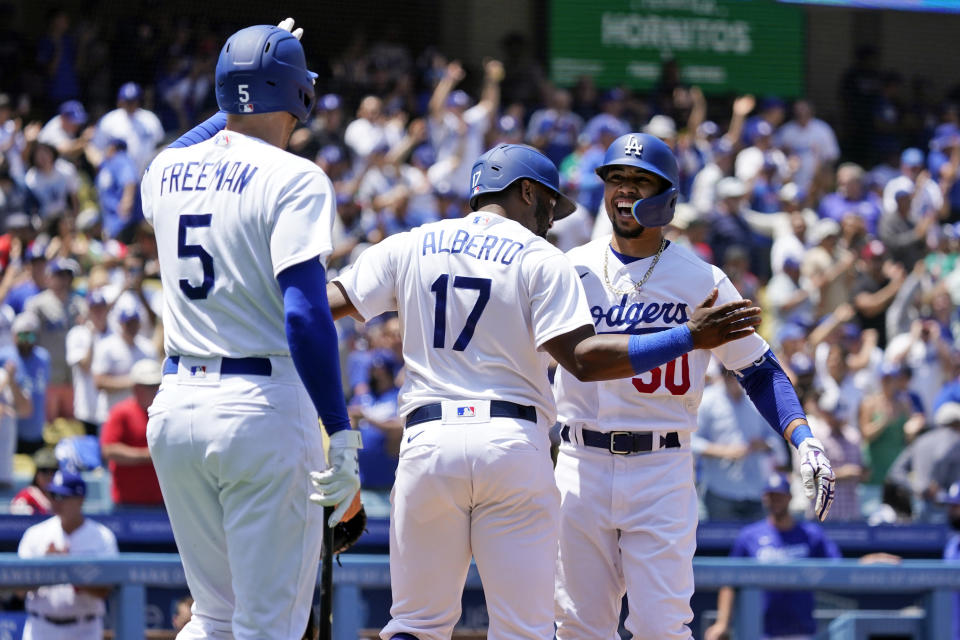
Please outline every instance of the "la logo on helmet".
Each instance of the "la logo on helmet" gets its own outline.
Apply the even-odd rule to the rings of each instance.
[[[638,157],[641,157],[643,147],[635,136],[630,136],[624,149],[627,156],[632,154]]]

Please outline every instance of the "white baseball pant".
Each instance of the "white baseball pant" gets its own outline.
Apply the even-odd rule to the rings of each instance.
[[[28,616],[23,631],[22,640],[103,640],[103,617],[97,617],[92,620],[79,622],[75,624],[65,625],[57,625],[35,616]]]
[[[309,471],[326,468],[317,414],[289,358],[271,357],[272,375],[219,375],[220,359],[181,358],[176,375],[166,375],[149,413],[148,442],[194,603],[192,621],[176,636],[180,640],[208,638],[246,640],[300,640],[305,629],[317,574],[322,542],[323,509],[309,502]]]
[[[472,554],[482,579],[489,618],[488,640],[542,640],[553,637],[554,622],[552,590],[555,574],[559,496],[553,479],[547,427],[523,420],[489,417],[487,422],[468,424],[434,421],[407,427],[402,444],[396,480],[391,496],[390,561],[393,602],[390,621],[379,635],[384,640],[404,631],[422,640],[448,640],[461,614],[461,597]]]
[[[688,626],[693,617],[689,602],[694,590],[692,560],[695,550],[698,513],[689,436],[681,436],[682,448],[622,456],[596,448],[562,442],[555,474],[561,497],[560,538],[556,590],[557,640],[617,640],[621,599],[626,592],[629,608],[626,626],[636,640],[690,640],[692,636]]]

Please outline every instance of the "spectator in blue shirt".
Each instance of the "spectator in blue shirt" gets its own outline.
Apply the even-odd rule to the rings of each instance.
[[[398,462],[399,447],[403,432],[403,424],[399,416],[398,404],[399,388],[395,381],[392,364],[384,355],[378,353],[371,359],[369,371],[369,392],[355,397],[349,408],[351,416],[360,419],[359,428],[364,438],[364,448],[358,452],[361,480],[365,489],[389,491],[392,487]]]
[[[29,264],[30,278],[12,287],[4,300],[4,304],[8,305],[18,314],[23,312],[26,301],[37,294],[46,289],[47,275],[47,260],[45,254],[45,246],[38,242],[34,242],[26,251],[23,259]],[[19,269],[20,265],[11,265],[11,269]]]
[[[730,552],[731,557],[752,558],[765,563],[790,561],[807,558],[841,558],[839,550],[818,524],[796,521],[789,510],[791,496],[789,479],[783,474],[774,474],[768,479],[763,499],[768,518],[742,528]],[[793,640],[812,639],[816,631],[816,622],[813,616],[814,593],[802,591],[767,591],[764,596],[764,638],[788,637]],[[705,640],[729,640],[735,594],[732,587],[723,587],[718,596],[718,611],[717,622],[708,628],[704,636]]]
[[[131,240],[137,225],[143,218],[140,201],[139,174],[136,164],[128,155],[126,141],[119,139],[112,139],[108,144],[104,161],[101,165],[96,178],[96,184],[99,196],[104,230],[109,237],[127,243]]]
[[[36,345],[37,334],[41,325],[35,315],[28,313],[22,313],[15,318],[11,328],[15,338],[15,346],[0,350],[0,367],[12,359],[16,365],[16,382],[32,402],[33,410],[29,417],[17,417],[17,453],[32,454],[43,446],[43,432],[45,421],[46,393],[51,374],[49,354],[44,348]]]
[[[732,520],[753,521],[763,517],[762,495],[763,489],[756,479],[766,477],[776,465],[787,463],[782,441],[770,428],[739,384],[734,373],[726,371],[721,380],[705,389],[698,414],[698,429],[692,435],[691,448],[698,458],[699,480],[708,516],[711,520]]]
[[[944,560],[951,562],[960,562],[960,481],[950,486],[949,490],[941,497],[941,502],[948,508],[948,521],[953,532],[947,542],[943,556]],[[954,594],[953,621],[953,628],[949,637],[954,640],[960,640],[960,591]]]

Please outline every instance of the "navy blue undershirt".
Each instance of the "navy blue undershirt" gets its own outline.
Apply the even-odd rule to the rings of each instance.
[[[610,249],[615,256],[620,260],[622,264],[629,264],[636,261],[644,259],[640,257],[630,256],[620,253],[611,246],[610,245]],[[669,244],[670,246],[670,241],[667,241],[664,247],[664,251]]]

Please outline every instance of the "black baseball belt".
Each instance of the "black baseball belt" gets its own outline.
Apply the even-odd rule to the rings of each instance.
[[[625,455],[636,453],[648,452],[658,449],[681,448],[679,433],[675,431],[660,434],[658,445],[654,447],[654,432],[648,431],[622,431],[600,432],[582,428],[582,445],[602,449],[617,455]],[[566,442],[571,442],[571,426],[563,425],[560,432],[561,438]]]

